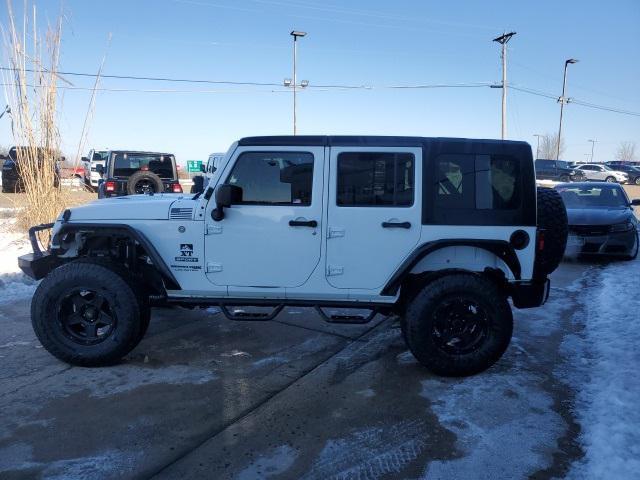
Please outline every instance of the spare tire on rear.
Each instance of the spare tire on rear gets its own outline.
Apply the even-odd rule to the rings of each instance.
[[[131,195],[149,193],[158,193],[164,191],[164,185],[159,176],[152,172],[148,171],[139,171],[130,176],[127,183],[127,193]]]
[[[564,256],[567,241],[568,231],[568,222],[566,210],[561,196],[555,189],[542,187],[537,187],[537,224],[539,233],[542,237],[544,244],[542,250],[537,251],[534,267],[534,276],[538,277],[543,277],[555,271]]]

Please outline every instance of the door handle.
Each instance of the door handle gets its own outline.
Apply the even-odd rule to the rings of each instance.
[[[307,220],[290,220],[289,222],[289,226],[296,227],[308,227],[315,228],[318,226],[318,222],[315,220],[305,221]]]
[[[382,227],[385,228],[397,228],[410,229],[411,227],[411,223],[409,222],[382,222]]]

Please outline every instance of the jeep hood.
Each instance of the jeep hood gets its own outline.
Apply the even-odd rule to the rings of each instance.
[[[157,194],[155,195],[137,195],[100,199],[84,205],[77,207],[71,209],[71,216],[69,220],[73,222],[91,220],[168,220],[170,205],[179,200],[188,200],[183,194]]]

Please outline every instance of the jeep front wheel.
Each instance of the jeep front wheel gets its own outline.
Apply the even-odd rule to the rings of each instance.
[[[444,376],[463,376],[472,375],[486,370],[500,358],[508,346],[512,336],[513,322],[511,310],[505,296],[490,280],[475,274],[460,273],[444,276],[429,283],[416,295],[409,305],[401,325],[407,345],[418,361],[433,373]]]
[[[60,267],[51,272],[39,285],[32,300],[31,309],[31,317],[34,330],[41,343],[52,355],[70,364],[81,366],[102,366],[114,364],[135,347],[141,339],[142,323],[139,299],[128,282],[114,271],[102,265],[87,263],[74,262]]]

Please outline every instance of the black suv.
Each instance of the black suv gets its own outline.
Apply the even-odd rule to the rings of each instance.
[[[605,165],[615,170],[623,172],[628,174],[628,183],[631,184],[640,185],[640,163],[632,162],[628,162],[613,161],[609,162],[605,162]]]
[[[24,183],[22,177],[20,165],[23,161],[22,151],[26,150],[29,147],[17,147],[13,146],[10,150],[2,166],[2,193],[12,193],[24,191]],[[62,158],[56,160],[55,169],[55,173],[53,181],[54,187],[59,186],[60,174],[58,163]],[[43,161],[43,157],[44,149],[37,147],[38,157],[38,161],[41,168]]]
[[[182,188],[178,180],[178,176],[175,157],[173,154],[153,152],[129,151],[109,151],[105,166],[97,165],[97,170],[102,177],[98,192],[99,198],[150,193],[182,193]]]
[[[559,160],[539,159],[535,160],[536,179],[541,180],[550,180],[563,182],[576,181],[585,181],[585,174],[580,170],[575,169],[571,167],[568,162]]]

